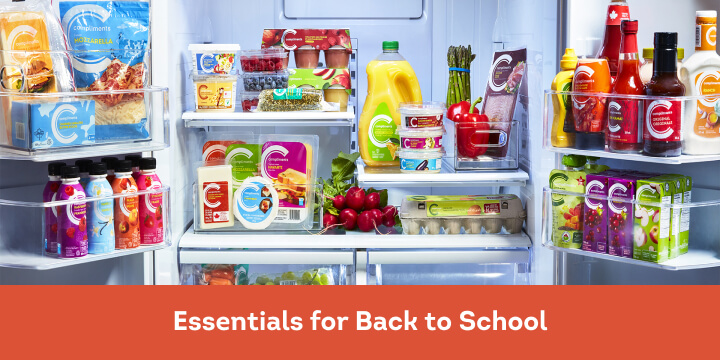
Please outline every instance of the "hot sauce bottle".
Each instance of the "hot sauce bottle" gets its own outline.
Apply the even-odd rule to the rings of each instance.
[[[683,118],[683,99],[661,98],[644,100],[644,125],[643,132],[644,146],[643,153],[650,156],[669,157],[681,155],[682,147],[681,125]],[[676,97],[685,95],[685,87],[677,77],[677,33],[668,33],[663,32],[654,34],[654,66],[652,79],[646,86],[646,96],[661,96]]]
[[[619,66],[619,56],[621,49],[621,21],[630,19],[628,2],[625,0],[612,0],[608,8],[606,18],[606,26],[604,38],[602,45],[596,57],[600,59],[607,59],[610,69],[611,75],[614,79],[617,75]]]
[[[639,113],[640,107],[640,100],[619,97],[611,98],[608,108],[608,143],[610,151],[619,152],[637,153],[643,150],[642,130]],[[638,20],[627,20],[622,22],[621,27],[623,37],[621,42],[622,46],[617,77],[613,85],[612,94],[631,95],[645,95],[645,90],[640,75],[640,64],[637,43]]]

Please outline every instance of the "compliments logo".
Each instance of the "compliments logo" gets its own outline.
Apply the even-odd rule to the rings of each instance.
[[[60,143],[67,144],[71,143],[77,139],[78,135],[73,131],[71,135],[67,136],[60,133],[60,125],[62,121],[61,117],[63,113],[68,112],[73,115],[78,111],[75,107],[68,104],[63,104],[58,107],[52,117],[51,124],[52,132],[54,136]],[[72,117],[73,119],[76,117]]]
[[[651,136],[655,138],[660,140],[665,139],[671,136],[673,132],[673,129],[669,127],[663,131],[658,130],[653,127],[653,115],[657,109],[664,109],[669,112],[673,105],[671,101],[665,100],[656,100],[651,103],[646,112],[645,120],[646,127]]]

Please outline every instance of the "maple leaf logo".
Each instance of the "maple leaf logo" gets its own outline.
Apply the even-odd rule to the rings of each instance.
[[[618,16],[618,14],[613,10],[609,15],[609,16],[611,20],[615,20]]]

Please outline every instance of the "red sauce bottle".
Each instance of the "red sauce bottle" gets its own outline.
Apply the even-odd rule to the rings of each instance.
[[[682,140],[681,127],[683,116],[683,99],[662,98],[644,100],[644,125],[643,132],[644,146],[643,153],[652,156],[665,157],[680,156],[682,149]],[[661,96],[676,97],[685,95],[685,87],[677,77],[677,33],[663,33],[654,33],[654,53],[653,76],[646,86],[646,96]]]
[[[607,59],[610,69],[611,75],[614,79],[617,76],[619,59],[619,55],[621,50],[621,21],[630,19],[628,2],[625,0],[612,0],[608,8],[606,19],[606,28],[603,42],[596,58],[602,58]]]
[[[609,150],[613,152],[638,153],[643,150],[643,140],[642,127],[640,120],[641,101],[636,99],[617,97],[619,98],[611,98],[608,107],[608,126],[607,130]],[[612,90],[612,94],[631,95],[645,95],[645,90],[640,75],[640,64],[637,43],[638,20],[626,20],[621,23],[622,39],[622,48],[619,61],[618,74]]]

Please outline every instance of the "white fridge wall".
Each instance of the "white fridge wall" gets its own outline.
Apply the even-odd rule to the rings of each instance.
[[[569,255],[567,259],[566,275],[568,284],[717,284],[720,277],[720,268],[674,272],[593,259],[581,256]],[[695,15],[696,10],[720,10],[720,3],[716,0],[694,0],[681,2],[669,0],[628,0],[631,18],[639,20],[638,44],[640,48],[653,46],[653,32],[679,32],[679,47],[684,47],[686,59],[694,53]],[[568,47],[575,47],[579,55],[588,54],[593,58],[600,45],[604,32],[604,17],[609,1],[567,0],[567,10],[566,15],[567,31],[560,35]],[[680,165],[668,165],[612,160],[599,161],[614,168],[640,170],[667,173],[679,173],[693,176],[694,188],[720,189],[717,180],[720,176],[720,167],[717,162]],[[697,227],[692,229],[691,242],[697,242],[698,247],[709,248],[716,247],[718,234],[710,234]],[[546,82],[545,89],[549,88],[550,82]],[[588,40],[594,38],[598,41]],[[693,197],[694,201],[700,200]]]

